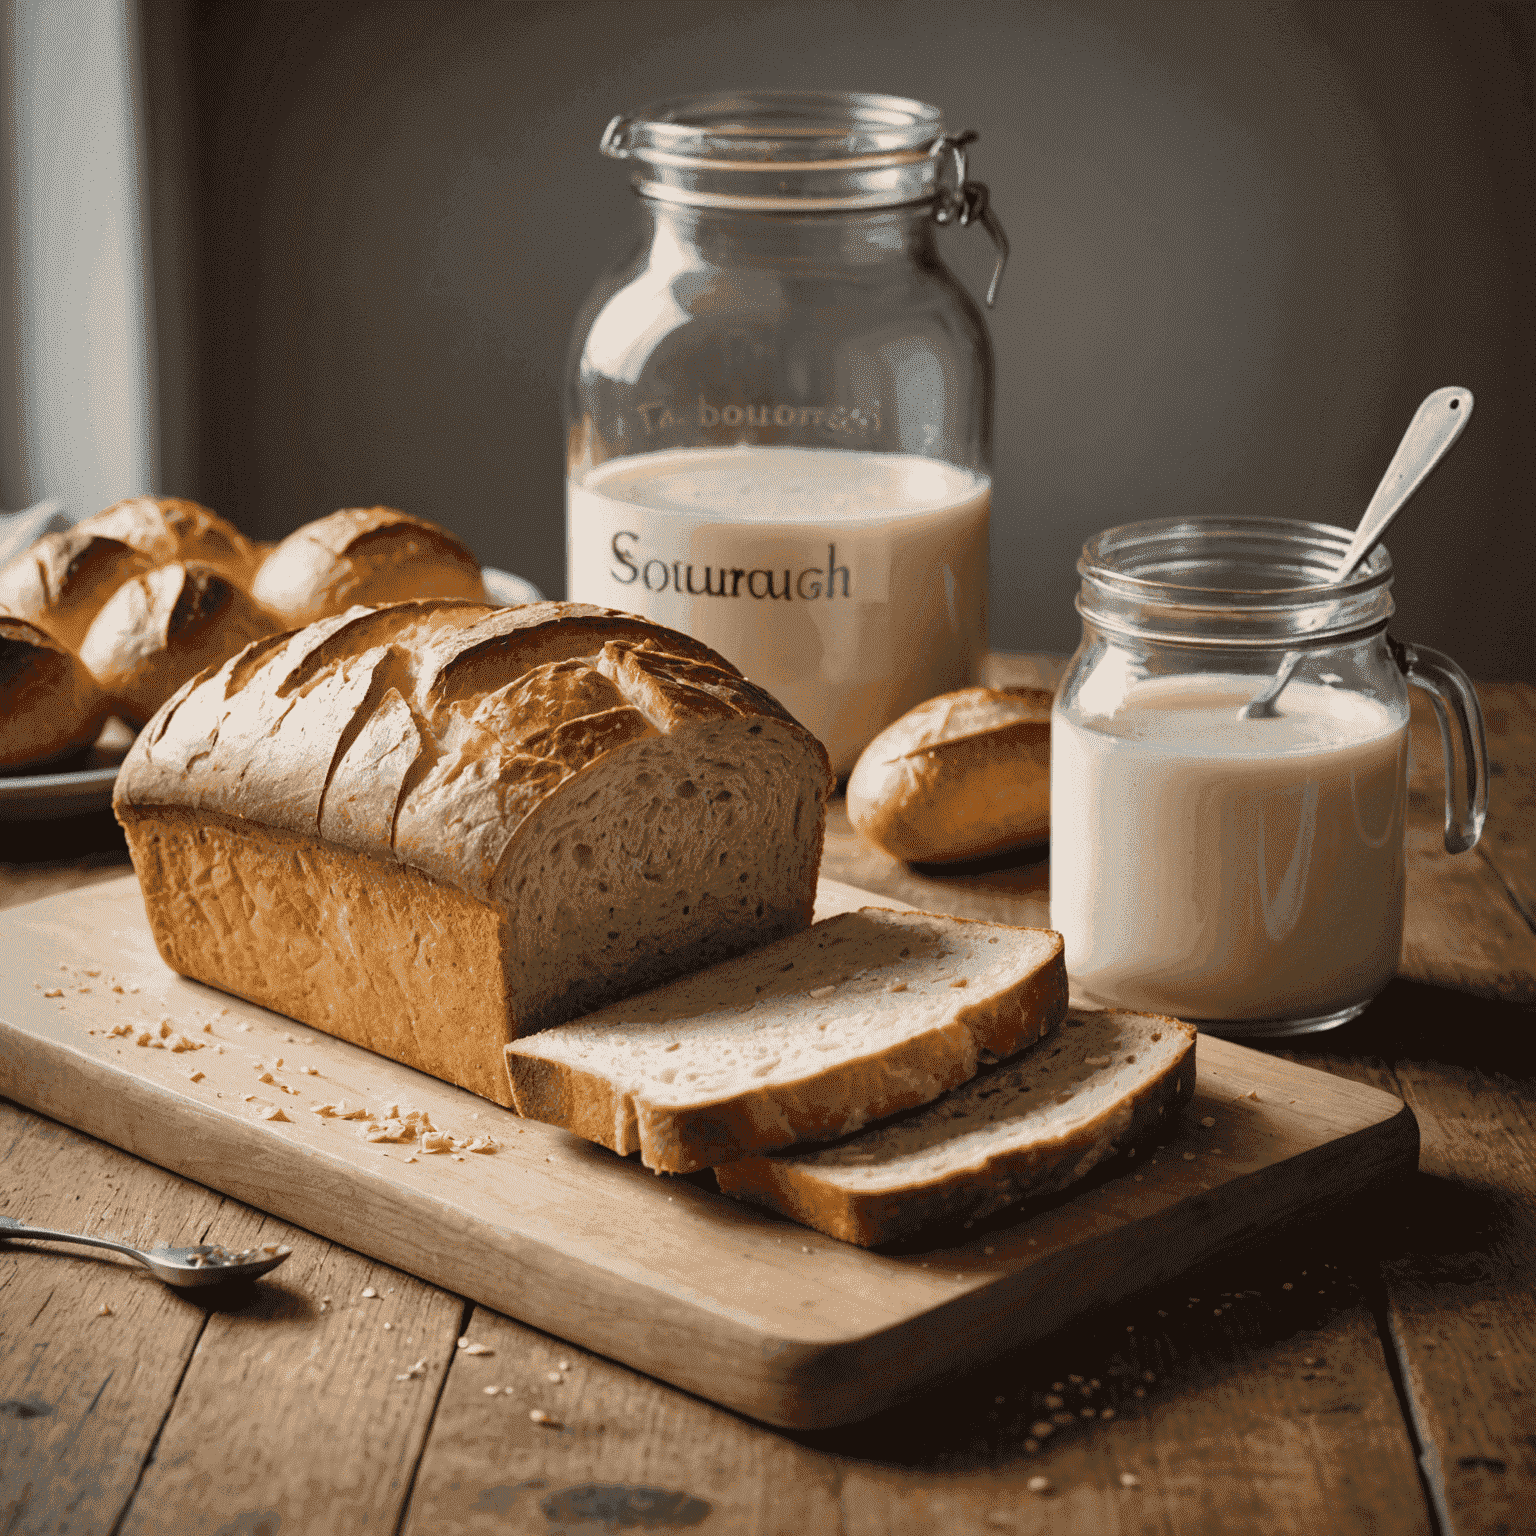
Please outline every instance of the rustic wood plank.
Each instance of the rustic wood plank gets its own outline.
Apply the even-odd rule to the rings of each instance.
[[[0,1246],[0,1528],[9,1533],[110,1532],[129,1501],[205,1324],[205,1311],[172,1293],[137,1264],[104,1251],[17,1243]],[[198,1242],[213,1228],[221,1241],[227,1228],[222,1197],[0,1099],[0,1209],[8,1216],[134,1243]]]
[[[1428,1531],[1432,1529],[1372,1315],[1352,1272],[1362,1260],[1339,1230],[1320,1226],[1280,1244],[1207,1269],[1034,1351],[1009,1354],[958,1386],[863,1425],[806,1438],[842,1463],[843,1530],[851,1536],[949,1531],[1230,1533]],[[1044,1477],[1050,1487],[1036,1492],[1029,1480]]]
[[[1285,1054],[1403,1094],[1419,1119],[1422,1137],[1421,1172],[1382,1208],[1381,1320],[1420,1445],[1425,1475],[1447,1536],[1478,1536],[1536,1530],[1536,1278],[1536,1018],[1524,1008],[1399,981],[1350,1030],[1338,1032],[1362,1055],[1352,1058],[1330,1056],[1328,1046],[1295,1046]]]
[[[929,1254],[871,1252],[817,1239],[759,1210],[680,1181],[658,1180],[634,1164],[353,1046],[173,975],[156,956],[132,878],[84,897],[49,901],[0,917],[0,938],[32,958],[0,982],[0,1091],[356,1249],[701,1393],[773,1423],[807,1426],[865,1414],[967,1358],[987,1358],[1001,1340],[1037,1336],[1250,1237],[1255,1226],[1326,1207],[1413,1161],[1417,1134],[1399,1102],[1210,1038],[1199,1051],[1194,1102],[1171,1130],[1191,1156],[1112,1165],[1061,1203],[1008,1216],[994,1234],[933,1232]],[[486,1130],[502,1144],[493,1157],[419,1158],[359,1139],[350,1125],[308,1111],[341,1100],[357,1106],[413,1105],[454,1135]],[[1232,1122],[1225,1157],[1209,1152],[1200,1117]],[[202,1050],[147,1049],[162,1028]]]
[[[1417,1532],[1431,1529],[1370,1309],[1344,1267],[1299,1256],[1294,1241],[1213,1268],[1038,1350],[1011,1352],[960,1380],[858,1426],[798,1435],[776,1434],[495,1315],[477,1311],[468,1335],[495,1354],[456,1360],[420,1468],[404,1531],[545,1532],[565,1520],[583,1529],[664,1509],[699,1532],[850,1533],[1016,1530],[1273,1532],[1278,1529]],[[535,1408],[558,1421],[541,1427],[527,1417]],[[1051,1493],[1031,1492],[1028,1480],[1045,1476]]]
[[[315,1531],[342,1536],[395,1530],[467,1309],[459,1298],[230,1201],[233,1230],[227,1242],[289,1242],[296,1252],[241,1308],[213,1312],[177,1394],[155,1453],[120,1530],[123,1536],[181,1536],[190,1531]],[[208,1520],[211,1492],[220,1518]]]
[[[1491,1536],[1536,1529],[1536,1252],[1536,1017],[1528,1009],[1399,979],[1356,1024],[1314,1041],[1293,1043],[1281,1054],[1402,1095],[1414,1110],[1423,1135],[1420,1173],[1381,1204],[1379,1317],[1385,1346],[1393,1358],[1441,1530],[1449,1536]]]
[[[1423,1125],[1422,1197],[1414,1207],[1398,1248],[1384,1263],[1391,1338],[1399,1356],[1429,1477],[1448,1533],[1536,1532],[1536,1170],[1536,1095],[1514,1090],[1502,1074],[1437,1063],[1403,1062],[1395,1075]]]
[[[1407,911],[1399,975],[1410,980],[1463,993],[1527,1005],[1536,1004],[1536,937],[1494,867],[1476,854],[1447,855],[1438,823],[1428,827],[1416,813],[1407,828]]]
[[[1536,929],[1536,687],[1520,683],[1482,684],[1477,688],[1487,724],[1490,765],[1489,815],[1479,852],[1498,873],[1529,924]]]
[[[1415,702],[1409,845],[1409,915],[1402,974],[1441,986],[1395,984],[1361,1024],[1377,1029],[1377,1046],[1394,1059],[1388,1085],[1414,1108],[1422,1132],[1421,1174],[1403,1203],[1395,1241],[1383,1257],[1384,1328],[1399,1369],[1441,1526],[1448,1533],[1536,1532],[1536,1300],[1536,1161],[1531,1146],[1536,1119],[1536,942],[1536,708],[1525,684],[1480,686],[1489,736],[1491,810],[1477,856],[1449,857],[1439,845],[1442,791],[1438,733],[1429,710]]]
[[[1408,888],[1404,945],[1399,974],[1412,980],[1507,1001],[1536,1004],[1536,934],[1518,904],[1501,866],[1520,876],[1521,860],[1510,853],[1536,824],[1521,802],[1522,794],[1536,800],[1527,776],[1536,776],[1536,740],[1523,746],[1517,732],[1518,711],[1504,706],[1523,703],[1516,685],[1505,685],[1498,706],[1488,711],[1490,759],[1502,769],[1491,781],[1490,814],[1484,840],[1501,851],[1491,859],[1480,854],[1447,855],[1442,842],[1444,797],[1441,743],[1431,704],[1419,690],[1412,690],[1407,868]],[[1533,754],[1526,768],[1511,767],[1520,752]]]
[[[456,1357],[423,1455],[403,1532],[408,1536],[451,1530],[470,1536],[684,1526],[698,1531],[778,1536],[831,1536],[839,1530],[837,1463],[829,1455],[497,1314],[477,1307],[465,1336],[494,1353]],[[540,1425],[529,1418],[541,1410],[556,1422]]]

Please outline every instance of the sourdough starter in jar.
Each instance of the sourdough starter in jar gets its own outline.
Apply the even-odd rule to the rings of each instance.
[[[1076,722],[1054,713],[1052,747],[1051,923],[1063,933],[1074,992],[1094,1002],[1202,1020],[1269,1020],[1330,1013],[1376,994],[1396,972],[1403,927],[1407,712],[1360,693],[1295,681],[1279,696],[1279,719],[1243,721],[1236,714],[1267,680],[1241,675],[1193,674],[1134,682],[1110,714],[1079,711]]]
[[[986,475],[915,455],[814,448],[741,446],[684,449],[609,460],[568,486],[568,597],[631,611],[705,641],[773,695],[826,745],[835,772],[847,773],[864,745],[891,720],[926,697],[974,682],[984,652],[990,482]]]

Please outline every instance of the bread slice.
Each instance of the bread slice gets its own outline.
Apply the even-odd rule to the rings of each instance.
[[[865,907],[560,1027],[512,1042],[506,1052],[514,1106],[521,1115],[562,1127],[624,1155],[638,1149],[645,1165],[658,1171],[687,1172],[804,1141],[837,1139],[878,1118],[928,1102],[973,1076],[985,1053],[1006,1056],[1049,1033],[1067,1011],[1063,943],[1055,932]]]
[[[719,1187],[736,1197],[769,1207],[831,1236],[866,1247],[887,1242],[926,1224],[986,1215],[1021,1200],[1057,1192],[1085,1176],[1094,1166],[1147,1135],[1194,1092],[1196,1031],[1190,1024],[1159,1016],[1121,1011],[1085,1012],[1073,1009],[1059,1035],[988,1071],[919,1111],[853,1136],[835,1146],[737,1161],[716,1169]]]

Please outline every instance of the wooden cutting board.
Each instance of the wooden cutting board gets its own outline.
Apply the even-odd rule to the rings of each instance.
[[[0,1094],[311,1231],[758,1419],[801,1429],[855,1420],[1005,1348],[1050,1334],[1077,1316],[1164,1281],[1215,1253],[1337,1204],[1416,1166],[1418,1133],[1411,1111],[1389,1094],[1210,1037],[1199,1041],[1197,1095],[1170,1141],[1134,1159],[1121,1158],[1069,1195],[881,1252],[851,1247],[718,1194],[704,1177],[671,1179],[387,1060],[174,974],[157,957],[133,876],[0,913]],[[461,1138],[490,1134],[496,1153],[425,1156],[359,1139],[359,1124],[310,1112],[321,1103],[426,1109],[435,1125]],[[817,916],[866,904],[897,905],[824,880]],[[162,1019],[172,1031],[160,1049],[134,1041],[160,1037]],[[174,1050],[182,1035],[201,1048]]]

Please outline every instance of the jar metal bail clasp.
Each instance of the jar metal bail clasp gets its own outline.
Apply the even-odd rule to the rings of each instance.
[[[1009,242],[1000,222],[990,206],[989,191],[985,184],[969,180],[966,147],[980,137],[975,130],[966,130],[958,135],[945,135],[935,142],[930,152],[934,159],[940,161],[940,178],[933,215],[935,222],[941,225],[957,223],[961,228],[979,220],[992,240],[998,256],[986,297],[987,307],[993,307],[1010,252]],[[954,173],[954,187],[945,186],[943,179],[943,159],[948,154]]]
[[[613,117],[604,130],[599,146],[600,152],[609,158],[626,159],[630,154],[630,135],[634,124],[631,119],[621,113]]]

